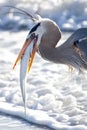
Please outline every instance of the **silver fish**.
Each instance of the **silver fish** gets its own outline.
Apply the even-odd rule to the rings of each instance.
[[[25,85],[26,81],[26,76],[27,70],[29,72],[32,65],[35,54],[37,49],[37,44],[36,46],[37,40],[37,36],[33,35],[30,35],[26,40],[17,58],[13,67],[13,70],[20,59],[21,59],[20,68],[20,85],[21,89],[22,97],[24,104],[25,112],[26,114],[26,89]]]
[[[29,45],[24,54],[21,60],[20,65],[20,85],[21,89],[22,97],[24,103],[25,111],[26,113],[26,89],[25,85],[26,81],[26,74],[28,70],[27,69],[30,57],[31,57],[32,51],[30,50],[33,50],[34,42],[34,41],[31,42],[33,43]]]

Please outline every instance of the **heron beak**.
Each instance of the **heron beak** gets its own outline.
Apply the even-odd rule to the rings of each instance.
[[[28,72],[29,72],[32,65],[35,54],[37,49],[37,45],[36,45],[38,37],[37,39],[37,36],[33,35],[32,35],[27,39],[26,40],[17,58],[13,66],[13,70],[17,64],[19,60],[21,60],[27,48],[31,43],[32,45],[32,40],[33,42],[33,48],[30,48],[33,50],[30,50],[31,52],[28,65]]]

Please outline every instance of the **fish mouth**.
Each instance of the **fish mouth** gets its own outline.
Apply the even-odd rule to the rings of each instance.
[[[22,59],[23,55],[24,55],[27,48],[32,44],[34,45],[31,47],[30,48],[30,53],[29,51],[30,54],[29,59],[28,68],[27,66],[28,72],[29,72],[31,68],[33,62],[37,49],[37,45],[38,35],[35,35],[35,33],[32,33],[26,40],[24,43],[24,44],[20,52],[19,53],[19,54],[13,66],[13,70],[14,69],[18,62],[18,61]],[[33,42],[32,43],[32,41],[33,41]]]

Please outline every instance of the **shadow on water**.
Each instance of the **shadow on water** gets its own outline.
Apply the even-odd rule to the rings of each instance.
[[[15,130],[19,129],[24,130],[52,130],[54,129],[50,129],[45,126],[41,125],[34,124],[29,122],[28,121],[16,116],[12,116],[8,114],[5,114],[0,112],[0,129],[5,130]]]

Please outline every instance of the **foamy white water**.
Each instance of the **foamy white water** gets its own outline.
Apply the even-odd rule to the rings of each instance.
[[[40,14],[43,17],[47,17],[55,21],[59,25],[61,29],[66,30],[75,30],[81,27],[87,27],[87,0],[42,0],[17,0],[0,0],[0,6],[7,5],[13,5],[20,8],[25,10],[34,15],[36,12],[36,14]],[[29,19],[29,18],[24,15],[17,13],[18,11],[11,8],[4,8],[0,7],[0,28],[3,29],[17,29],[15,30],[21,29],[26,29],[31,28],[31,24],[33,24]],[[12,12],[6,15],[5,15],[7,12]],[[14,12],[15,10],[15,14]]]
[[[56,130],[87,130],[87,79],[86,75],[78,75],[78,72],[73,71],[71,74],[68,70],[68,67],[66,66],[54,64],[50,62],[44,60],[37,54],[32,68],[31,69],[30,73],[28,74],[28,78],[26,88],[27,102],[26,100],[27,106],[27,116],[25,117],[24,107],[23,104],[20,87],[19,80],[19,64],[13,71],[12,68],[13,64],[21,47],[23,44],[28,33],[29,32],[21,32],[15,33],[5,32],[1,32],[0,39],[0,112],[6,113],[14,116],[15,115],[35,124],[43,125]],[[64,34],[61,42],[62,42],[70,35]]]
[[[19,30],[31,28],[33,24],[27,17],[20,14],[14,13],[14,9],[6,8],[0,8],[0,29],[6,30],[10,30],[7,32],[0,31],[0,35],[0,112],[6,113],[11,115],[15,115],[24,119],[31,122],[49,127],[50,129],[52,128],[56,130],[87,130],[87,75],[78,75],[77,71],[70,73],[67,66],[61,65],[57,65],[50,62],[44,60],[37,54],[32,68],[29,74],[28,73],[28,78],[26,87],[27,93],[26,91],[27,99],[27,117],[25,117],[24,108],[21,93],[19,79],[19,64],[13,71],[12,68],[13,64],[19,52],[19,51],[23,44],[28,33],[29,32],[13,32],[9,29],[15,30]],[[42,2],[42,0],[18,0],[20,1],[12,0],[13,1],[7,0],[0,0],[0,6],[9,4],[24,9],[33,14],[35,13],[39,14],[43,17],[47,17],[57,22],[61,29],[68,30],[75,30],[81,27],[87,27],[87,0],[62,0],[47,0]],[[61,43],[71,34],[64,34]],[[9,11],[11,11],[11,13],[7,15],[2,15]]]

